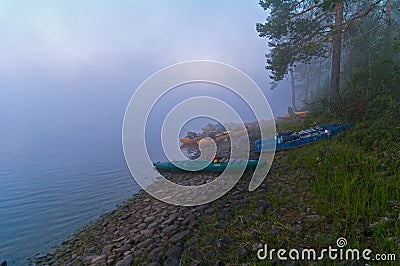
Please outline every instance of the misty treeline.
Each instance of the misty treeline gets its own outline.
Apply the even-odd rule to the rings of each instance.
[[[353,0],[261,0],[259,3],[266,13],[267,17],[265,23],[258,23],[256,27],[260,37],[267,37],[269,50],[266,55],[267,61],[267,69],[273,82],[273,88],[279,82],[287,78],[292,86],[292,104],[295,109],[308,109],[311,103],[325,99],[325,110],[339,112],[353,112],[355,116],[362,117],[367,111],[367,107],[370,101],[383,94],[390,98],[386,101],[395,101],[400,99],[400,36],[399,28],[400,0],[357,1]]]

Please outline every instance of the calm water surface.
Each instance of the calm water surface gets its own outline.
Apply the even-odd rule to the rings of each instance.
[[[25,153],[9,152],[3,150],[0,157],[0,260],[7,260],[8,265],[27,265],[26,259],[40,253],[49,251],[51,247],[60,243],[70,234],[101,215],[115,208],[117,204],[139,191],[138,187],[131,176],[127,168],[121,151],[97,154],[72,154],[42,155]]]

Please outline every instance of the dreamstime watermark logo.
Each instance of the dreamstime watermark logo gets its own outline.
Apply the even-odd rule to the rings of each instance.
[[[261,138],[274,137],[276,130],[271,109],[267,100],[261,90],[251,78],[239,70],[226,64],[210,61],[190,61],[170,66],[157,72],[142,83],[135,91],[126,109],[123,125],[122,141],[125,158],[129,169],[136,182],[148,193],[158,199],[171,204],[185,206],[200,205],[215,200],[229,191],[239,180],[246,168],[246,164],[237,164],[233,168],[234,162],[249,160],[250,144],[246,133],[245,136],[229,132],[229,138],[231,143],[230,160],[224,171],[214,180],[208,183],[197,186],[184,186],[171,182],[154,169],[146,146],[146,124],[151,111],[156,104],[167,92],[181,85],[200,82],[218,85],[228,89],[242,99],[250,108],[257,120],[266,122],[260,124]],[[181,161],[188,160],[177,147],[176,142],[180,130],[185,123],[197,117],[207,117],[216,120],[227,128],[233,123],[239,127],[235,130],[248,133],[243,122],[234,108],[222,100],[206,96],[199,96],[184,100],[173,108],[165,118],[160,134],[164,153],[170,162],[174,163],[176,167],[185,168],[183,164],[175,164],[173,160]],[[275,151],[261,151],[260,158],[261,163],[257,165],[249,184],[249,190],[253,191],[260,185],[266,176],[272,163]],[[215,156],[216,144],[204,145],[200,142],[201,157],[195,160],[210,161],[210,154]],[[198,171],[207,166],[207,164],[199,164],[202,165],[199,169],[191,167],[188,171]],[[180,157],[176,158],[177,153]]]
[[[306,261],[318,261],[326,259],[333,260],[348,260],[353,261],[357,260],[374,261],[396,261],[396,254],[373,254],[373,251],[370,249],[358,250],[360,249],[352,249],[350,248],[344,249],[347,245],[347,241],[344,237],[339,237],[336,242],[336,247],[328,246],[328,248],[325,248],[318,252],[314,249],[291,249],[288,251],[285,249],[269,249],[266,243],[263,248],[259,249],[257,253],[257,257],[259,260],[263,260],[267,259],[272,260],[276,259],[284,261],[289,260],[297,261],[301,260]]]

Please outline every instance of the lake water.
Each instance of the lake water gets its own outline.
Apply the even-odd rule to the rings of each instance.
[[[66,237],[103,214],[117,207],[116,205],[138,192],[139,188],[132,177],[126,165],[122,150],[120,124],[106,126],[101,123],[85,127],[81,125],[69,126],[46,124],[46,119],[34,120],[23,119],[18,115],[18,130],[10,131],[10,126],[3,126],[0,131],[0,261],[6,260],[9,265],[27,265],[27,258],[50,251],[52,247],[62,242]],[[160,128],[153,123],[149,131],[152,138],[148,148],[153,161],[165,161],[160,142]],[[201,127],[212,121],[201,119],[190,121],[182,130],[181,136],[185,136],[188,130],[201,131]],[[188,157],[191,152],[183,150]]]
[[[3,149],[0,155],[0,260],[7,260],[8,265],[27,265],[26,259],[38,253],[48,252],[55,245],[59,244],[70,234],[101,215],[115,208],[118,204],[140,190],[129,173],[121,150],[115,147],[105,152],[80,152],[53,154],[39,154],[25,149],[19,151],[14,146],[11,150]]]

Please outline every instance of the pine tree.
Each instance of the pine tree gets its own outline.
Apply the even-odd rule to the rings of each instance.
[[[257,30],[260,37],[264,37],[268,38],[268,44],[271,49],[267,57],[267,64],[266,69],[270,70],[271,74],[270,78],[276,81],[280,81],[287,75],[289,70],[298,62],[308,63],[313,57],[328,57],[330,54],[332,59],[331,71],[330,94],[331,104],[335,103],[339,95],[340,89],[340,78],[342,51],[343,49],[342,44],[345,32],[349,31],[358,21],[367,16],[374,10],[378,8],[382,11],[389,0],[366,1],[320,0],[261,0],[260,4],[269,14],[265,23],[257,23]],[[362,6],[362,9],[354,9],[354,6]],[[363,2],[368,3],[361,5],[354,5]]]

